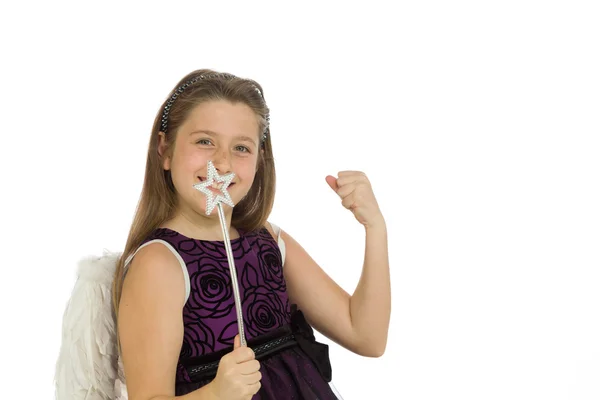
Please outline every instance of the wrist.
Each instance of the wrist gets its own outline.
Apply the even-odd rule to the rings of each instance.
[[[377,218],[370,222],[365,224],[364,225],[366,231],[377,231],[386,230],[386,223],[384,218],[382,214],[379,218]]]
[[[203,397],[202,395],[202,400],[221,400],[221,399],[216,392],[214,383],[211,381],[200,389],[198,390],[202,391]]]

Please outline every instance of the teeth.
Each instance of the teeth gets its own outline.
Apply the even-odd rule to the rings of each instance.
[[[223,184],[218,182],[213,182],[212,186],[211,187],[216,189],[220,189]],[[198,177],[201,182],[205,181],[206,179],[207,178],[199,177]],[[229,186],[231,186],[235,184],[235,183],[231,182]]]

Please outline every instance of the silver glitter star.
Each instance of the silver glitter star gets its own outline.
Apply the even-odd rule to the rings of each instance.
[[[210,215],[218,203],[223,203],[229,205],[230,207],[234,207],[233,202],[227,190],[227,188],[231,183],[235,176],[235,174],[231,173],[223,175],[219,175],[211,160],[209,160],[207,170],[207,179],[204,181],[194,185],[194,188],[205,194],[207,198],[206,215]],[[222,192],[215,195],[210,188],[216,182],[221,184],[218,189]]]

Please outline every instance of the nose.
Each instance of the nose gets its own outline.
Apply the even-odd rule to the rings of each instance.
[[[226,149],[215,153],[213,160],[213,163],[217,171],[220,175],[225,174],[231,172],[232,167],[231,166],[231,161],[230,156]]]

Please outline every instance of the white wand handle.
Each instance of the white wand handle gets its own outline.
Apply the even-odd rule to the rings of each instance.
[[[227,226],[222,203],[225,203],[233,208],[234,204],[226,188],[231,184],[236,174],[231,173],[221,176],[218,173],[212,162],[208,161],[206,181],[194,185],[194,188],[205,194],[207,198],[206,215],[210,215],[216,206],[217,207],[225,245],[230,272],[230,276],[233,290],[241,345],[246,347],[246,342],[244,330],[243,314],[236,269]],[[211,188],[218,189],[217,195],[214,193]],[[220,187],[214,188],[214,185],[220,185]]]
[[[237,279],[237,274],[229,236],[224,213],[222,203],[218,203],[217,207],[221,223],[222,230],[225,243],[226,251],[230,270],[231,280],[234,296],[240,340],[241,346],[246,346],[246,342],[244,330],[243,318],[243,314],[238,282]]]

